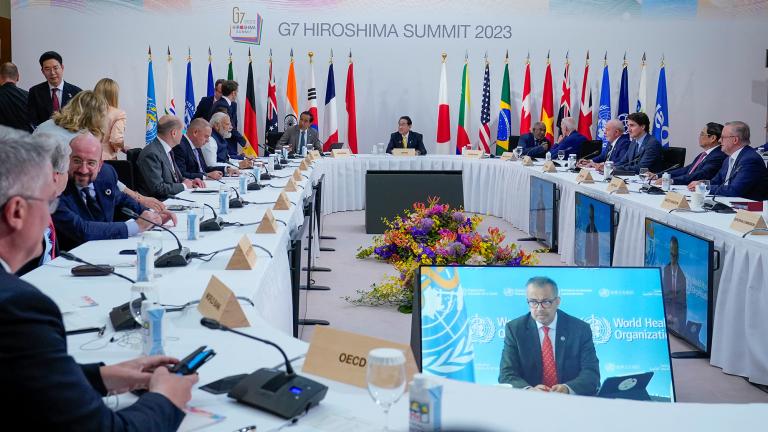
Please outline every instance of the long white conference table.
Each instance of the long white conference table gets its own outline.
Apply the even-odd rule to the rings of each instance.
[[[533,413],[544,404],[563,415],[546,416],[545,425],[557,429],[616,430],[618,424],[624,430],[668,429],[684,418],[686,425],[704,431],[753,426],[764,420],[765,404],[666,404],[565,396],[448,381],[444,381],[443,426],[447,428],[471,428],[481,430],[539,430],[545,420]],[[240,302],[251,326],[243,331],[277,342],[300,369],[309,344],[291,337],[291,305],[289,265],[286,256],[290,230],[298,228],[304,219],[300,201],[310,193],[311,181],[303,178],[299,192],[287,193],[294,204],[287,211],[274,211],[281,221],[276,234],[255,234],[255,226],[229,227],[220,232],[202,233],[200,240],[185,241],[185,214],[180,214],[178,226],[172,229],[193,252],[208,252],[234,246],[243,235],[268,250],[272,257],[260,249],[254,270],[224,270],[233,251],[220,252],[209,262],[195,261],[183,268],[156,269],[155,280],[160,304],[179,305],[200,298],[211,276],[216,276],[238,295],[249,298],[254,304]],[[63,311],[67,329],[107,325],[106,334],[101,337],[94,333],[68,336],[69,352],[80,362],[118,362],[141,355],[140,336],[135,332],[112,332],[106,316],[111,308],[131,299],[130,282],[114,277],[75,278],[69,271],[76,264],[58,258],[23,277],[52,297]],[[201,316],[194,306],[180,312],[168,312],[164,326],[164,348],[169,355],[182,357],[202,344],[214,349],[219,354],[199,370],[201,385],[228,376],[282,364],[282,358],[277,350],[234,334],[206,329],[199,324]],[[330,387],[327,398],[289,429],[300,431],[382,430],[384,422],[383,412],[373,402],[366,390],[312,376]],[[324,205],[329,205],[346,188],[338,183],[356,181],[355,176],[337,177],[334,171],[359,170],[369,162],[393,169],[422,166],[432,159],[445,168],[463,167],[468,179],[485,177],[479,172],[486,171],[495,179],[524,181],[527,175],[514,176],[514,164],[495,161],[470,161],[457,158],[438,158],[400,159],[356,157],[336,160],[324,159],[314,164],[307,175],[313,180],[326,173]],[[259,430],[275,430],[288,425],[284,420],[237,403],[223,395],[213,395],[195,388],[189,406],[195,410],[186,417],[180,430],[230,431],[256,424]],[[136,272],[133,259],[117,253],[120,249],[135,248],[137,238],[89,242],[71,251],[85,260],[115,266],[118,272],[134,278]],[[228,221],[245,223],[259,221],[271,203],[234,209],[223,218]],[[286,179],[276,179],[266,182],[277,186],[247,193],[243,199],[255,202],[275,201]],[[407,430],[407,394],[391,409],[389,425],[395,430]],[[128,394],[104,399],[107,404],[116,408],[130,404],[136,397]],[[467,193],[471,180],[464,184],[467,210],[478,211],[481,202]],[[201,195],[185,192],[182,196],[217,206],[215,195]],[[169,237],[162,242],[165,250],[175,248],[175,241]],[[492,193],[485,192],[489,205],[497,205]],[[337,203],[325,212],[341,210]],[[289,175],[292,169],[276,174]],[[526,189],[527,182],[516,187]]]

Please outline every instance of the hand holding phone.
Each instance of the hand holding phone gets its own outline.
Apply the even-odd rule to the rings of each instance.
[[[168,368],[171,373],[175,373],[181,375],[189,375],[194,373],[205,363],[215,356],[216,352],[212,349],[206,350],[207,345],[203,345],[184,358],[178,363]]]

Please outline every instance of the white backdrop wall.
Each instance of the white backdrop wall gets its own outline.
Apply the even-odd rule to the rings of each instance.
[[[244,105],[248,48],[252,52],[259,133],[263,136],[267,86],[267,59],[271,48],[278,90],[279,119],[285,115],[285,84],[291,47],[295,53],[300,108],[307,107],[308,51],[314,51],[316,80],[321,130],[329,54],[333,49],[340,141],[347,141],[344,102],[348,54],[351,49],[355,64],[359,151],[368,153],[376,142],[386,142],[400,115],[411,115],[414,130],[424,133],[427,150],[435,151],[438,88],[441,53],[446,51],[452,140],[455,144],[461,74],[465,53],[469,56],[472,103],[470,137],[477,143],[485,53],[490,61],[492,138],[495,137],[504,55],[508,50],[512,96],[512,132],[518,134],[525,57],[530,52],[534,119],[539,117],[547,51],[551,52],[556,114],[557,113],[566,51],[571,56],[572,111],[577,113],[586,51],[591,52],[590,83],[597,113],[603,56],[607,52],[611,79],[612,111],[616,115],[622,60],[625,51],[629,62],[630,107],[633,111],[637,97],[641,56],[647,52],[647,98],[650,117],[654,110],[660,59],[666,57],[670,126],[670,145],[687,147],[689,162],[697,153],[697,134],[707,121],[743,120],[752,126],[754,144],[763,144],[768,76],[766,57],[768,2],[754,1],[745,6],[731,6],[737,2],[653,1],[565,0],[539,1],[532,0],[455,2],[438,0],[377,2],[372,0],[274,1],[181,0],[162,2],[56,2],[12,2],[13,59],[21,71],[20,87],[27,88],[43,80],[37,60],[42,51],[55,50],[64,56],[65,80],[89,89],[102,77],[111,77],[121,85],[120,105],[128,114],[127,145],[143,146],[147,71],[147,46],[153,46],[154,74],[159,114],[165,98],[166,47],[173,53],[174,92],[178,115],[183,115],[186,53],[191,48],[196,99],[205,96],[208,46],[213,50],[214,78],[226,77],[227,49],[232,50],[236,78],[241,83],[240,106]],[[264,19],[261,45],[234,43],[228,34],[235,10],[251,20],[258,14]],[[412,37],[407,30],[426,25],[457,29],[453,37]],[[321,23],[349,25],[360,29],[356,36],[320,34]],[[397,35],[365,37],[366,23],[397,30]],[[500,26],[492,30],[501,38],[476,38],[477,26]]]

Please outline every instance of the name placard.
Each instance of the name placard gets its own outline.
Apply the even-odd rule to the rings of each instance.
[[[501,160],[508,161],[513,161],[517,160],[517,158],[514,152],[503,152],[501,156],[500,157]]]
[[[335,149],[331,150],[332,157],[336,158],[341,157],[348,157],[352,154],[350,150],[345,148],[343,149]]]
[[[274,215],[270,209],[267,209],[259,225],[256,230],[256,233],[264,233],[269,234],[277,232],[276,221]]]
[[[614,177],[607,186],[606,191],[610,193],[623,194],[628,194],[629,192],[626,184],[622,178]]]
[[[295,182],[294,182],[293,178],[290,178],[286,184],[283,190],[286,192],[295,192],[297,191],[297,187]]]
[[[684,195],[680,194],[676,192],[667,192],[662,202],[661,207],[668,210],[677,209],[691,209]]]
[[[242,169],[249,169],[253,167],[253,161],[245,159],[244,160],[240,160],[238,163],[239,168]]]
[[[468,149],[470,150],[465,149],[462,153],[462,156],[466,158],[473,159],[481,159],[483,156],[483,150],[475,149]]]
[[[284,191],[281,191],[280,194],[273,207],[273,210],[289,210],[290,208],[291,203],[286,194]],[[288,180],[291,181],[293,180]]]
[[[590,170],[583,168],[579,173],[576,178],[577,183],[594,183],[594,179],[592,178]]]
[[[316,160],[321,158],[321,154],[319,150],[311,150],[309,154],[312,160]]]
[[[393,148],[392,151],[392,155],[395,156],[416,156],[416,150],[412,148]]]
[[[533,166],[533,161],[531,157],[529,156],[524,156],[522,159],[522,165],[525,166]]]
[[[555,165],[553,161],[546,161],[543,166],[542,169],[543,172],[552,173],[557,172],[557,170]]]
[[[730,228],[743,233],[747,232],[756,228],[766,228],[766,222],[760,213],[756,212],[751,212],[743,210],[738,210],[730,226]],[[759,235],[768,235],[768,233],[763,231],[757,231],[752,234]]]
[[[245,234],[240,240],[234,250],[234,252],[227,265],[225,270],[252,270],[256,266],[257,256],[249,238]]]
[[[292,176],[292,177],[295,182],[299,182],[302,181],[302,175],[300,169],[297,168],[294,172]]]
[[[308,164],[307,159],[303,159],[299,166],[299,170],[302,171],[307,171],[308,169]]]
[[[373,349],[378,348],[394,348],[403,351],[406,359],[406,370],[407,382],[411,381],[414,374],[418,372],[410,346],[326,327],[319,326],[315,329],[302,370],[309,373],[344,383],[367,389],[366,376],[367,354]]]
[[[245,327],[249,327],[250,325],[234,293],[222,282],[214,276],[212,276],[197,308],[200,313],[205,317],[219,321],[223,325],[234,328]]]

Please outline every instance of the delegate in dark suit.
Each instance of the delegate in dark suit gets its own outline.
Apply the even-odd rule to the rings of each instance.
[[[300,153],[299,145],[301,140],[301,130],[298,124],[286,129],[277,144],[277,147],[280,148],[285,145],[289,145],[291,153]],[[305,145],[312,145],[315,150],[322,151],[323,149],[323,142],[319,139],[318,132],[314,129],[310,127],[304,132],[306,133],[305,140]]]
[[[700,155],[696,157],[692,163],[686,166],[669,171],[673,184],[680,185],[686,185],[693,181],[702,180],[710,180],[716,176],[722,165],[724,160],[728,157],[718,145],[708,154],[704,158],[700,163],[696,164]]]
[[[50,119],[53,113],[53,109],[51,91],[47,81],[34,86],[30,88],[28,99],[28,110],[31,123],[36,127],[40,124]],[[75,95],[81,91],[80,88],[65,81],[63,84],[63,92],[59,97],[61,98],[60,105],[63,108]]]
[[[7,82],[0,86],[0,125],[7,126],[16,129],[32,132],[33,129],[30,122],[30,118],[28,112],[28,92],[19,88],[12,82]]]
[[[158,138],[156,138],[140,152],[137,162],[142,181],[139,184],[141,193],[162,200],[166,199],[170,195],[175,195],[185,190],[184,184],[182,183],[183,177],[176,166],[171,161],[162,144]]]
[[[656,138],[649,134],[645,134],[645,136],[635,143],[630,142],[629,148],[624,157],[615,168],[621,170],[638,174],[640,168],[647,168],[652,172],[659,172],[663,170],[662,147]]]
[[[427,153],[423,143],[423,138],[422,134],[411,131],[408,132],[407,148],[415,149],[419,155],[426,155]],[[403,148],[403,136],[398,132],[396,132],[391,134],[389,142],[387,147],[386,152],[391,154],[394,148]]]
[[[559,310],[557,312],[556,339],[554,348],[557,374],[560,383],[567,385],[578,395],[595,395],[600,384],[599,363],[596,354],[590,326],[586,323]],[[508,383],[517,388],[534,387],[542,383],[542,350],[536,321],[528,313],[506,324],[505,338],[500,367],[499,383]]]
[[[622,134],[613,146],[606,146],[598,156],[592,159],[592,162],[597,163],[603,163],[607,161],[611,161],[615,163],[622,160],[622,159],[628,150],[630,143],[629,135]]]
[[[526,155],[532,158],[544,158],[546,153],[551,146],[551,143],[545,138],[536,141],[533,131],[520,136],[518,143],[518,147],[522,148],[523,152],[522,155]]]
[[[567,160],[569,154],[579,155],[582,143],[586,141],[586,137],[577,131],[574,131],[561,140],[560,143],[554,145],[549,152],[553,160],[556,159],[559,151],[564,151]]]
[[[159,393],[149,392],[140,397],[137,402],[118,411],[114,411],[106,406],[102,399],[107,393],[99,368],[102,364],[78,364],[67,352],[67,341],[60,311],[53,301],[33,286],[7,273],[0,265],[0,338],[0,379],[7,393],[0,411],[5,419],[15,418],[23,423],[27,430],[87,431],[176,431],[185,414]]]
[[[116,172],[112,166],[104,163],[93,183],[95,194],[95,198],[98,208],[95,212],[90,210],[73,180],[69,181],[65,190],[60,197],[60,203],[52,217],[56,228],[57,238],[61,248],[67,251],[88,241],[110,239],[124,239],[129,237],[128,225],[124,222],[115,222],[115,214],[120,212],[120,208],[128,208],[140,215],[146,209],[118,188]]]
[[[197,106],[194,114],[193,119],[202,118],[209,121],[214,112],[212,110],[214,102],[214,96],[206,96],[201,98]]]
[[[224,167],[208,167],[203,156],[201,149],[195,148],[185,135],[183,136],[180,144],[173,148],[174,159],[179,170],[184,178],[193,178],[204,179],[207,173],[213,171],[219,171],[224,172]]]
[[[664,266],[663,271],[663,277],[662,281],[664,290],[663,300],[668,323],[674,327],[674,330],[681,331],[685,329],[687,318],[687,299],[686,278],[680,266],[676,264],[674,267],[671,263]]]
[[[212,114],[215,113],[221,109],[225,109],[229,116],[232,126],[231,137],[225,140],[228,145],[228,152],[230,156],[238,156],[238,147],[243,147],[247,144],[245,138],[239,133],[238,128],[237,102],[233,101],[230,103],[225,97],[221,97],[218,101],[214,103],[212,110],[211,109]]]
[[[729,157],[724,160],[718,173],[711,181],[710,190],[713,195],[733,197],[740,197],[760,201],[768,198],[768,170],[761,156],[751,146],[745,146],[739,153],[729,176],[728,175]]]

